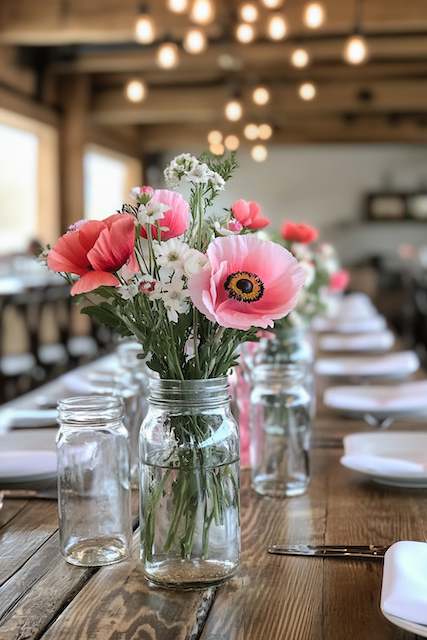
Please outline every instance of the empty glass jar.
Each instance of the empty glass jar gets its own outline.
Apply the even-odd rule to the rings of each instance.
[[[140,490],[141,556],[146,577],[151,581],[161,586],[187,589],[204,587],[220,583],[233,575],[238,568],[240,551],[239,498],[239,443],[237,425],[231,413],[227,378],[202,380],[150,380],[150,409],[140,431]]]
[[[82,566],[99,566],[111,564],[122,560],[129,555],[131,536],[130,479],[128,434],[123,422],[123,405],[120,398],[104,396],[71,397],[58,403],[60,429],[57,438],[58,472],[58,500],[60,545],[63,556],[69,563]]]
[[[288,497],[300,495],[306,491],[309,481],[309,452],[311,431],[310,398],[304,383],[305,369],[303,365],[290,364],[281,366],[265,365],[256,367],[253,373],[253,389],[251,394],[250,417],[251,434],[250,453],[252,473],[252,486],[257,493],[274,497]]]

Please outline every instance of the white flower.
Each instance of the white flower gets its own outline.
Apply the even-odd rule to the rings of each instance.
[[[187,254],[190,250],[188,245],[180,239],[173,238],[163,242],[155,243],[154,247],[156,255],[157,264],[162,268],[170,269],[178,274],[182,274],[184,270],[184,263]]]
[[[163,203],[150,200],[146,205],[142,204],[138,207],[137,218],[138,222],[143,225],[148,223],[151,224],[160,219],[163,218],[165,212],[169,209],[169,205],[163,204]]]
[[[117,273],[121,280],[124,280],[127,284],[135,275],[135,274],[133,270],[131,270],[128,263],[125,263],[117,272]]]
[[[299,262],[299,266],[304,270],[305,274],[305,278],[304,285],[306,288],[310,287],[313,282],[314,282],[315,274],[315,268],[312,262],[309,262],[305,260],[303,260]]]
[[[306,245],[299,243],[292,243],[292,252],[296,258],[300,261],[307,261],[309,262],[313,260],[313,253],[311,249]]]
[[[162,301],[166,310],[169,321],[174,322],[178,322],[178,318],[179,314],[185,313],[189,310],[188,291],[183,288],[184,284],[182,278],[174,278],[171,283],[167,284],[161,283],[157,285],[153,297]]]
[[[184,346],[184,352],[186,360],[188,361],[194,358],[195,352],[195,347],[194,334],[192,331]],[[200,339],[196,337],[196,346],[198,350],[198,348],[200,344]]]
[[[212,186],[215,191],[220,191],[224,190],[225,186],[225,180],[216,172],[211,171],[211,175],[210,180],[209,180]]]
[[[208,183],[211,179],[213,172],[209,168],[207,164],[198,162],[193,169],[185,174],[185,179],[193,184],[197,184]]]
[[[126,285],[122,285],[117,288],[117,290],[119,294],[123,300],[130,300],[134,298],[138,293],[138,284],[136,283],[130,283]]]
[[[196,168],[199,163],[196,157],[188,153],[184,153],[174,158],[166,168],[164,172],[165,180],[168,186],[174,187],[178,186],[182,178],[189,173],[190,173]]]
[[[198,273],[205,267],[208,262],[207,256],[201,252],[195,249],[189,249],[186,254],[184,260],[184,272],[187,277]]]

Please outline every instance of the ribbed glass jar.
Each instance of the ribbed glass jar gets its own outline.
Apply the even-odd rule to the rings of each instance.
[[[60,546],[63,556],[69,563],[84,566],[100,566],[115,563],[127,557],[129,553],[131,536],[130,481],[129,450],[128,434],[123,422],[123,404],[119,398],[104,396],[87,396],[70,398],[60,401],[58,407],[60,428],[57,437],[58,473],[58,499]]]
[[[227,378],[204,380],[150,380],[149,412],[143,423],[140,434],[140,486],[141,556],[146,577],[157,585],[172,588],[195,589],[221,583],[232,576],[239,566],[240,546],[239,501],[239,442],[237,425],[231,413]]]
[[[257,493],[274,497],[288,497],[300,495],[306,491],[309,481],[309,453],[311,432],[310,397],[304,385],[304,366],[293,364],[280,366],[264,365],[256,367],[253,373],[253,388],[250,401],[250,454],[252,478],[252,486]]]

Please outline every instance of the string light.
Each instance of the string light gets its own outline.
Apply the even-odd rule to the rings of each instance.
[[[264,86],[257,86],[253,91],[252,95],[252,99],[255,104],[259,106],[263,106],[267,104],[270,100],[270,92],[268,88]]]
[[[239,139],[236,135],[230,134],[225,138],[224,143],[225,147],[230,151],[235,151],[239,148],[240,144],[240,140]]]
[[[344,51],[344,58],[349,64],[356,65],[363,63],[367,59],[368,53],[368,49],[366,41],[364,37],[360,35],[355,34],[348,39]]]
[[[150,44],[154,41],[155,37],[155,29],[154,22],[152,18],[149,14],[144,12],[139,14],[135,23],[135,28],[134,32],[136,41],[142,44]]]
[[[195,0],[192,6],[190,14],[190,19],[194,22],[198,24],[205,25],[210,24],[214,20],[215,14],[215,9],[213,3],[209,0]]]
[[[255,32],[254,28],[251,24],[245,23],[240,23],[236,28],[236,37],[238,41],[244,44],[247,44],[253,41],[255,36]]]
[[[224,145],[221,143],[217,143],[215,144],[211,144],[209,148],[211,153],[215,155],[223,155],[225,150]]]
[[[225,117],[229,120],[235,122],[241,119],[243,112],[242,105],[240,101],[234,99],[229,101],[225,106]]]
[[[212,130],[208,133],[207,140],[210,145],[221,144],[223,140],[223,136],[221,132],[218,130]]]
[[[252,141],[258,139],[259,129],[257,125],[253,123],[250,123],[245,126],[244,131],[244,135],[248,140]]]
[[[242,21],[249,23],[253,23],[258,20],[259,14],[258,8],[256,4],[249,2],[242,5],[239,10],[240,17]]]
[[[263,5],[268,9],[277,9],[281,7],[283,3],[283,0],[262,0]]]
[[[157,51],[156,58],[157,63],[161,68],[168,69],[174,68],[178,64],[179,58],[179,53],[178,48],[176,44],[167,42],[161,45],[160,46]]]
[[[258,126],[258,137],[262,140],[266,140],[270,139],[273,133],[273,129],[272,129],[271,125],[267,124],[268,123],[264,123]]]
[[[130,102],[137,103],[141,102],[145,99],[147,92],[147,88],[145,83],[139,80],[135,79],[128,82],[125,87],[125,94],[127,98]]]
[[[206,49],[207,45],[207,39],[205,34],[202,30],[198,29],[190,29],[185,35],[183,43],[183,46],[186,51],[191,54],[198,54],[202,52]]]
[[[273,40],[279,40],[283,39],[286,35],[288,30],[286,21],[283,16],[279,14],[276,14],[271,16],[268,22],[267,27],[267,32],[269,37]]]
[[[302,48],[298,48],[293,51],[291,55],[291,64],[298,68],[303,68],[308,65],[310,60],[308,52]]]
[[[325,10],[323,6],[320,2],[309,2],[305,7],[303,17],[304,24],[309,28],[314,29],[321,27],[324,22],[325,18]]]
[[[313,99],[316,95],[317,91],[316,88],[314,84],[310,82],[303,82],[299,87],[298,91],[299,95],[302,100],[309,101]]]
[[[251,155],[253,160],[257,162],[263,162],[267,159],[268,155],[268,152],[266,146],[262,144],[259,144],[254,146],[251,150]]]
[[[168,9],[173,12],[178,14],[182,14],[184,13],[188,10],[189,6],[189,0],[168,0],[167,5]]]

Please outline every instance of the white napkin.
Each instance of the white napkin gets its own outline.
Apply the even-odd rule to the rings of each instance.
[[[400,458],[384,457],[386,456],[364,454],[347,455],[343,456],[340,461],[345,467],[365,473],[378,475],[402,477],[403,476],[424,476],[427,469],[427,457],[425,457],[425,462],[419,462],[412,460]]]
[[[331,387],[324,392],[324,401],[325,405],[334,409],[367,412],[407,412],[427,412],[427,379],[408,383],[384,386],[371,386],[365,385]]]
[[[12,428],[34,428],[55,425],[57,418],[57,409],[22,409],[10,407],[0,410],[0,433],[5,432]]]
[[[315,372],[321,375],[336,376],[379,376],[402,377],[414,373],[419,368],[419,359],[415,352],[411,351],[403,351],[379,356],[365,356],[343,357],[320,358],[315,365]]]
[[[386,323],[384,317],[380,315],[376,315],[371,317],[358,320],[354,318],[348,319],[340,319],[339,317],[334,319],[320,318],[316,318],[313,322],[313,330],[320,332],[358,333],[382,331],[386,328]]]
[[[392,545],[385,553],[381,599],[381,608],[384,613],[401,618],[417,624],[427,625],[427,542],[401,541]]]
[[[4,451],[0,452],[0,480],[5,481],[20,481],[28,478],[46,478],[56,475],[57,465],[57,457],[55,451],[40,450],[28,451],[17,450],[15,451]]]
[[[392,332],[387,330],[382,332],[366,333],[353,335],[337,334],[327,335],[320,338],[320,348],[325,351],[381,351],[386,350],[392,347],[394,343],[394,337]]]

